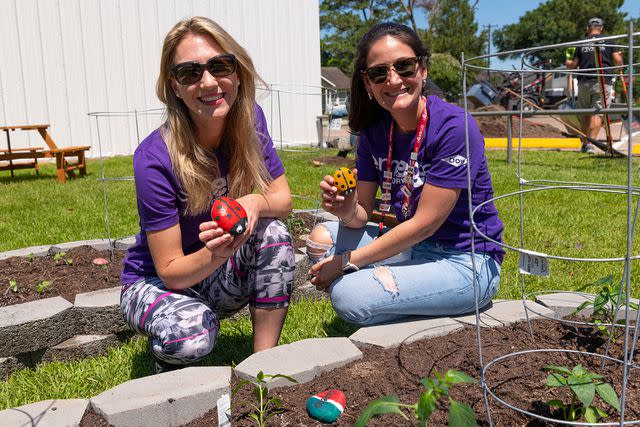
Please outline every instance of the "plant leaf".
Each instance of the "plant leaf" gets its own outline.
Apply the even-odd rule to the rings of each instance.
[[[466,383],[475,383],[476,381],[474,378],[460,371],[450,369],[446,372],[445,376],[445,380],[451,384]]]
[[[433,391],[426,391],[421,394],[416,407],[416,414],[418,418],[421,425],[424,425],[431,415],[436,405],[436,398],[432,392]]]
[[[584,376],[589,372],[580,364],[579,364],[575,366],[572,371],[571,374],[579,378],[580,378]]]
[[[598,419],[598,415],[594,407],[590,406],[587,406],[584,410],[583,414],[586,421],[590,423],[596,423]]]
[[[251,381],[249,380],[244,380],[240,382],[232,389],[232,396],[236,394],[238,390],[244,386],[246,384],[251,383]]]
[[[271,381],[272,380],[278,378],[283,378],[293,383],[298,383],[298,381],[294,378],[290,376],[282,374],[277,374],[273,375],[265,375],[265,377],[269,377]]]
[[[402,415],[406,419],[406,415],[401,411],[398,405],[400,399],[396,396],[386,396],[369,403],[356,422],[356,427],[364,427],[370,419],[378,415],[389,413],[394,413]]]
[[[435,387],[433,380],[427,377],[426,378],[422,378],[420,381],[423,386],[424,386],[426,390],[433,390]]]
[[[569,375],[572,373],[570,369],[564,366],[551,365],[547,365],[542,369],[546,371],[551,371],[565,374]]]
[[[459,427],[473,427],[477,426],[477,422],[474,411],[469,405],[450,399],[449,418],[449,425]]]
[[[546,404],[550,407],[558,408],[560,409],[565,408],[564,402],[558,399],[553,399],[546,402]]]
[[[562,387],[566,385],[567,384],[566,380],[563,376],[555,372],[548,375],[546,383],[546,386],[551,387]]]
[[[602,400],[614,408],[620,413],[620,404],[619,399],[615,391],[611,385],[605,382],[601,382],[596,385],[596,391]]]
[[[586,380],[583,378],[577,377],[571,374],[567,379],[567,384],[570,386],[571,390],[582,403],[584,407],[590,406],[595,396],[595,384],[590,380]]]

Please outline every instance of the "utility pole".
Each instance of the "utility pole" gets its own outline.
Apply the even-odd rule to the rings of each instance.
[[[491,30],[494,25],[490,24],[488,24],[483,26],[483,28],[488,28],[488,35],[487,54],[491,55]],[[491,84],[491,57],[489,56],[487,59],[488,63],[487,78],[489,84]]]

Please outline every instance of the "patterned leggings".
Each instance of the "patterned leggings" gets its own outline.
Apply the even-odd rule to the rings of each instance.
[[[125,320],[134,331],[149,336],[150,349],[155,356],[164,361],[175,364],[191,363],[203,358],[212,351],[218,335],[220,319],[230,316],[248,304],[257,308],[278,308],[287,306],[292,289],[295,263],[291,237],[286,227],[281,221],[270,218],[260,218],[255,230],[244,245],[239,248],[227,262],[206,279],[190,288],[175,291],[167,290],[159,277],[148,277],[130,285],[123,285],[120,306]]]

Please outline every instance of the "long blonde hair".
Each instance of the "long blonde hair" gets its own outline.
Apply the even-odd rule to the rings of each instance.
[[[221,175],[215,155],[196,142],[196,127],[184,102],[176,96],[171,86],[171,68],[174,64],[176,49],[181,40],[188,34],[210,35],[224,51],[236,55],[238,65],[236,72],[240,83],[237,97],[225,119],[226,123],[219,148],[223,151],[229,162],[228,188],[230,197],[236,198],[256,190],[261,193],[265,192],[271,180],[264,164],[262,149],[256,130],[254,109],[255,103],[256,80],[266,84],[258,75],[248,54],[220,25],[205,17],[193,17],[179,22],[171,29],[165,38],[162,51],[160,71],[156,86],[157,97],[167,106],[166,119],[162,134],[168,149],[174,171],[187,197],[186,213],[192,215],[203,213],[209,208],[213,195],[212,182]]]

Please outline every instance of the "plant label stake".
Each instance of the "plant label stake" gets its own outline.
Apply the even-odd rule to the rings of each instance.
[[[230,396],[228,393],[224,393],[217,401],[218,423],[218,427],[231,427],[231,405]]]
[[[343,392],[336,389],[332,389],[313,395],[307,400],[306,407],[308,413],[311,418],[324,423],[334,423],[344,411],[346,403],[346,398]]]
[[[520,254],[519,259],[519,269],[521,274],[529,274],[547,277],[549,276],[549,266],[548,255],[536,252],[523,250]]]
[[[233,236],[237,236],[243,233],[247,228],[247,214],[243,207],[235,200],[228,197],[221,197],[213,202],[211,210],[211,216],[213,220],[217,222],[218,226]]]

